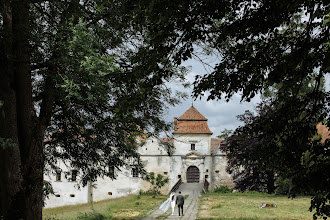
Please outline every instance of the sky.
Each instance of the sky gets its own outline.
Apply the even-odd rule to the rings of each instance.
[[[228,103],[223,99],[216,101],[206,101],[206,97],[203,97],[194,101],[191,97],[186,100],[182,100],[182,103],[175,106],[169,108],[168,114],[165,115],[165,120],[168,122],[173,122],[174,117],[179,117],[187,110],[193,105],[198,111],[208,119],[208,125],[210,129],[213,133],[212,137],[216,137],[221,134],[224,129],[228,129],[235,130],[239,126],[244,124],[237,120],[237,115],[243,114],[247,109],[255,113],[255,108],[257,104],[261,101],[260,95],[256,95],[250,102],[240,102],[241,98],[239,94],[235,94]],[[186,62],[182,65],[191,67],[191,71],[186,75],[186,80],[192,84],[196,75],[203,75],[209,72],[208,68],[204,66],[199,62],[195,60],[191,59]],[[190,96],[192,93],[192,87],[187,89],[184,88],[177,83],[169,84],[172,90],[177,90],[186,92]],[[326,91],[330,91],[330,75],[328,74],[325,79],[326,83],[325,82]],[[209,63],[216,63],[214,60]]]
[[[216,101],[206,101],[206,97],[203,97],[194,101],[191,97],[186,100],[182,100],[182,103],[170,108],[167,115],[165,115],[165,120],[169,122],[173,122],[173,117],[179,117],[187,110],[193,105],[200,113],[208,119],[208,125],[210,129],[213,133],[212,137],[215,137],[221,134],[224,129],[229,129],[234,130],[240,125],[244,125],[239,121],[237,120],[236,116],[242,114],[247,110],[254,111],[255,107],[260,101],[260,96],[257,96],[249,102],[240,102],[240,98],[241,98],[239,94],[235,94],[228,103],[223,99]],[[209,71],[199,62],[192,59],[184,63],[183,65],[188,67],[189,66],[191,67],[191,71],[187,74],[186,79],[192,84],[196,75],[204,75]],[[192,93],[192,87],[187,89],[184,88],[177,83],[169,84],[172,90],[184,91],[190,96]]]

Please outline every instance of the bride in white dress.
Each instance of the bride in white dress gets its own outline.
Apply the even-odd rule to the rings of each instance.
[[[160,209],[164,211],[164,214],[168,209],[171,204],[172,211],[172,214],[173,216],[176,202],[176,197],[174,192],[173,191],[170,195],[169,199],[166,200],[160,207]]]

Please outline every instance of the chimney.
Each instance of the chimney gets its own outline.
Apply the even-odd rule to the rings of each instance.
[[[174,128],[176,128],[177,124],[177,117],[174,117]]]

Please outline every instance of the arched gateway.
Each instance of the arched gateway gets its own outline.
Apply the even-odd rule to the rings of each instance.
[[[199,182],[200,177],[200,173],[199,169],[195,166],[190,166],[189,168],[188,166],[187,173],[187,183],[190,183]]]

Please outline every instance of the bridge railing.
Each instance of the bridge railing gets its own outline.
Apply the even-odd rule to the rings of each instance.
[[[182,183],[182,181],[180,177],[179,179],[175,185],[174,185],[170,191],[170,193],[175,192],[179,187]]]

